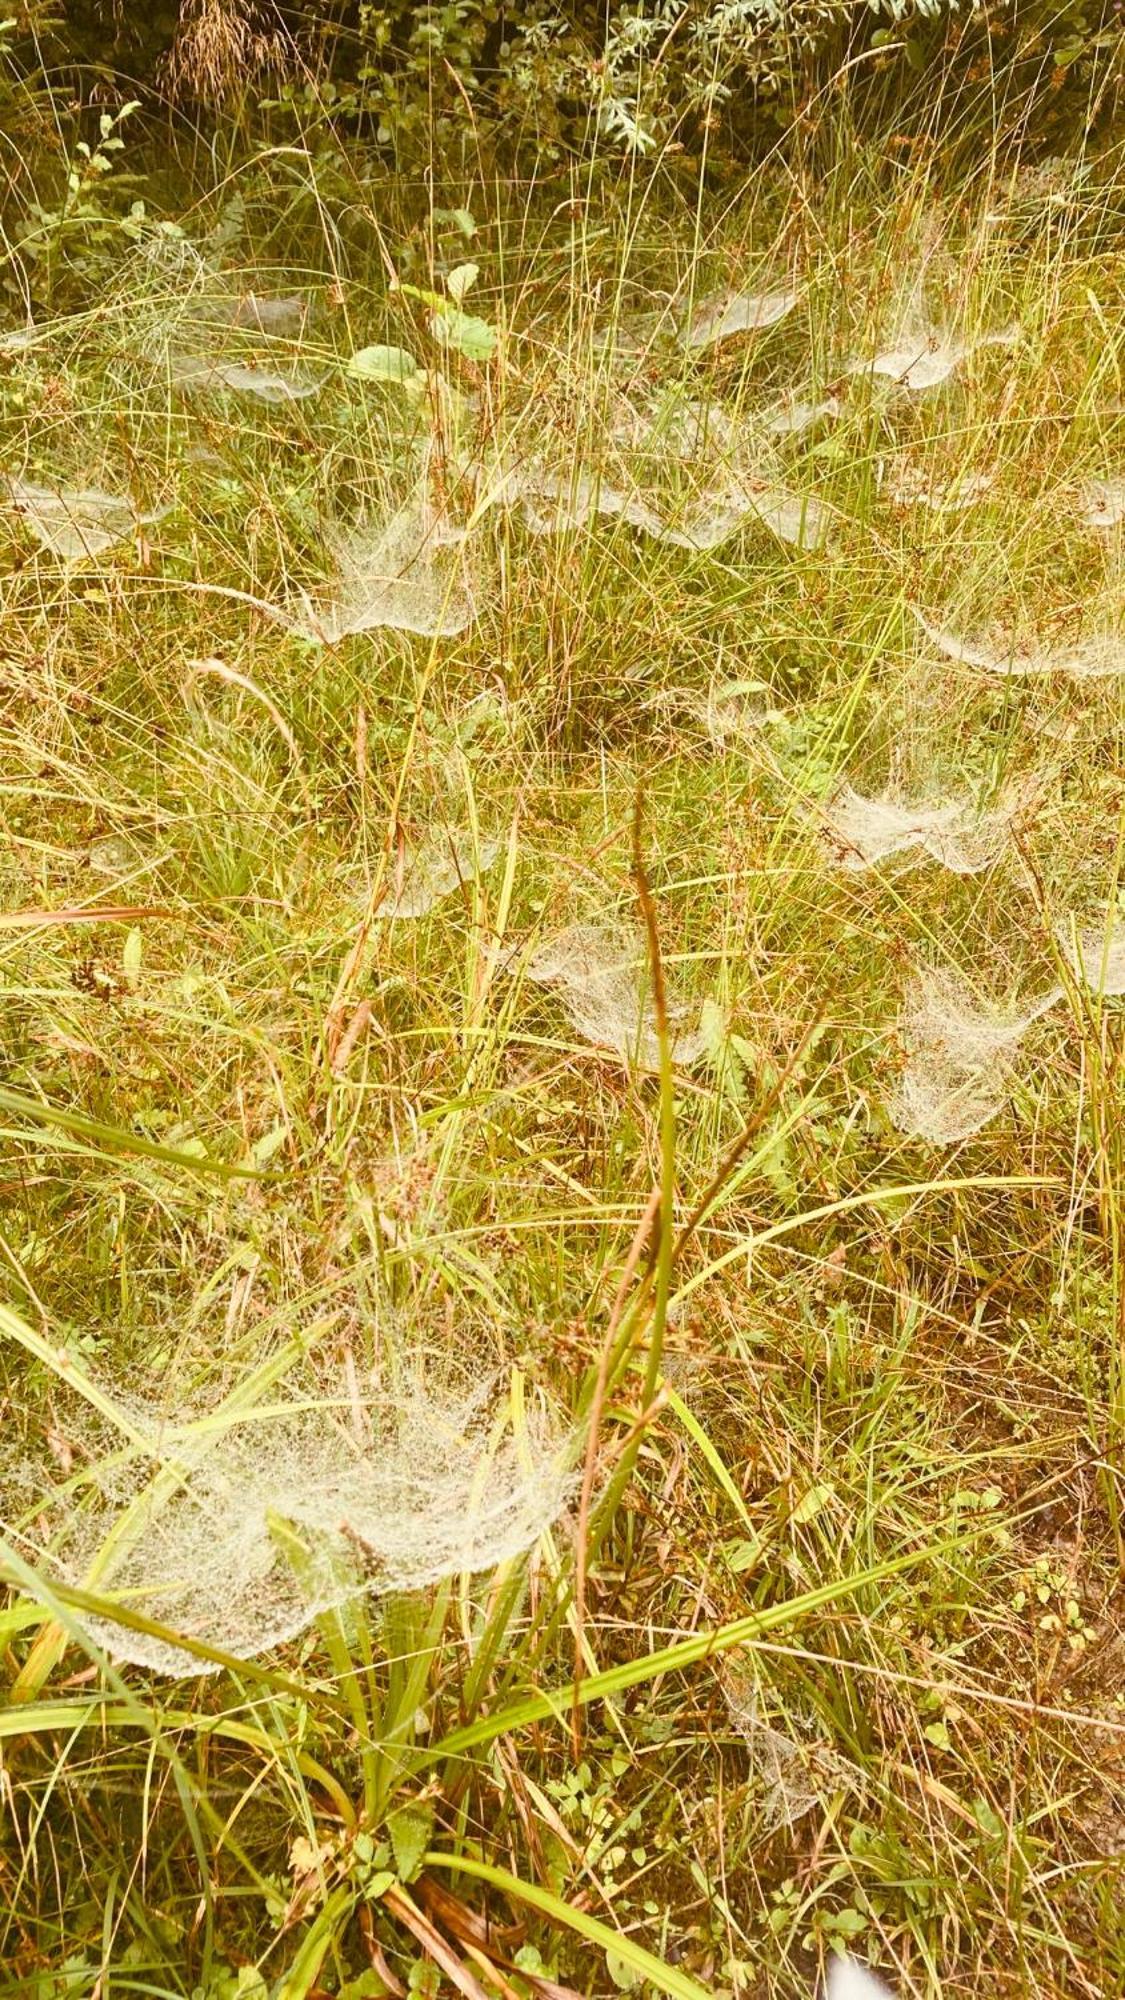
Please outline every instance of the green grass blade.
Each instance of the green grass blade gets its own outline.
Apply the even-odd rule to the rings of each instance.
[[[641,1977],[674,2000],[713,2000],[708,1990],[675,1967],[669,1966],[627,1935],[613,1929],[545,1889],[526,1882],[493,1865],[463,1856],[431,1851],[424,1856],[424,1865],[469,1875],[534,1910],[601,1949],[611,1951]]]
[[[127,1130],[41,1101],[0,1086],[0,1111],[49,1128],[53,1127],[92,1142],[112,1155],[124,1153],[198,1174],[218,1176],[223,1179],[261,1180],[278,1178],[277,1174],[268,1175],[257,1168],[233,1165],[206,1155],[196,1155],[151,1141]]]
[[[635,1686],[724,1653],[792,1623],[805,1616],[964,1546],[969,1537],[959,1536],[926,1547],[843,1578],[833,1579],[806,1593],[615,1666],[582,1681],[579,1693],[581,1705],[613,1696]],[[427,1749],[427,1761],[456,1756],[514,1730],[568,1714],[575,1695],[572,1683],[563,1688],[526,1697],[460,1728]]]

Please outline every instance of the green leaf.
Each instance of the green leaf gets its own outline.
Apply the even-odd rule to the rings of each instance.
[[[666,1394],[669,1405],[696,1445],[715,1478],[743,1522],[753,1530],[753,1524],[742,1495],[719,1451],[695,1415],[676,1390],[666,1384]]]
[[[796,1504],[790,1518],[794,1525],[805,1525],[815,1517],[834,1496],[835,1490],[831,1482],[820,1482],[811,1487]]]
[[[848,1906],[824,1919],[824,1928],[835,1935],[854,1939],[860,1936],[867,1928],[867,1917],[852,1906]]]
[[[133,926],[126,935],[122,952],[122,966],[124,978],[130,990],[135,990],[138,983],[143,957],[143,934],[139,927]]]
[[[456,306],[442,300],[430,318],[430,332],[441,345],[454,349],[468,360],[482,363],[491,359],[496,350],[497,336],[494,328],[481,319],[464,313]]]
[[[351,356],[347,364],[347,374],[358,379],[401,384],[412,380],[419,372],[415,358],[405,348],[389,345],[372,345],[359,350]]]
[[[467,262],[458,266],[447,275],[446,284],[449,295],[459,306],[463,301],[465,296],[473,286],[479,274],[479,266],[474,262]]]
[[[998,1845],[1005,1840],[1007,1830],[1005,1824],[987,1799],[979,1795],[973,1799],[972,1807],[973,1815],[982,1834],[989,1843]]]
[[[614,1984],[620,1991],[631,1992],[643,1983],[644,1976],[617,1948],[606,1946],[605,1959],[608,1973]]]
[[[279,1121],[252,1145],[248,1158],[250,1164],[258,1170],[264,1168],[284,1144],[289,1135],[289,1128],[283,1121]]]
[[[728,1567],[734,1574],[743,1574],[758,1567],[766,1548],[765,1536],[758,1534],[751,1539],[741,1539],[724,1545],[723,1553]]]
[[[338,1990],[338,2000],[379,2000],[390,1991],[386,1984],[374,1969],[369,1967],[355,1977],[342,1983]]]
[[[940,1750],[945,1751],[952,1751],[953,1745],[946,1723],[939,1720],[926,1726],[923,1732],[924,1736],[929,1743]]]
[[[398,1877],[405,1883],[413,1881],[419,1872],[433,1829],[433,1809],[418,1805],[407,1805],[390,1814],[386,1822]]]

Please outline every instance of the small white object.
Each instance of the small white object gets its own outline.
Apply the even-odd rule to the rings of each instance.
[[[1083,524],[1107,532],[1125,521],[1125,476],[1108,479],[1091,481],[1085,490],[1082,517]]]
[[[893,2000],[891,1989],[866,1967],[850,1957],[842,1956],[833,1958],[828,1970],[825,1986],[825,2000]]]

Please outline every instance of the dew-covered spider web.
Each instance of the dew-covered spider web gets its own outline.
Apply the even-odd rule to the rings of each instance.
[[[746,1743],[755,1794],[760,1803],[765,1833],[793,1828],[811,1812],[824,1807],[840,1790],[861,1788],[861,1774],[831,1747],[811,1733],[796,1736],[771,1724],[764,1715],[760,1692],[752,1675],[727,1678],[722,1685],[731,1719]]]
[[[53,486],[13,476],[0,483],[0,496],[45,551],[66,564],[95,558],[136,532],[139,526],[154,524],[167,509],[148,513],[138,512],[130,499],[96,487]]]
[[[1117,477],[1091,481],[1085,491],[1081,515],[1083,524],[1107,532],[1125,521],[1125,477]]]
[[[1062,991],[1056,984],[1024,1010],[978,1005],[970,988],[946,971],[934,969],[919,974],[906,994],[898,1029],[906,1060],[891,1109],[895,1124],[905,1132],[939,1145],[959,1142],[982,1130],[1004,1107],[1017,1074],[1021,1043],[1032,1025],[1058,1003]]]
[[[776,325],[792,311],[801,296],[798,288],[780,288],[764,292],[726,291],[704,302],[693,316],[683,336],[685,346],[690,350],[703,349],[744,333],[764,331]]]
[[[186,393],[224,392],[246,395],[268,404],[280,405],[302,401],[317,394],[327,378],[310,375],[305,369],[192,354],[177,354],[170,357],[169,372],[172,385]]]
[[[1077,927],[1072,923],[1060,925],[1059,935],[1063,950],[1079,982],[1106,998],[1125,996],[1125,917],[1112,916],[1100,926]]]
[[[968,797],[925,805],[909,803],[893,793],[866,797],[846,785],[825,812],[826,837],[830,852],[842,867],[863,871],[897,855],[917,860],[926,855],[954,874],[971,875],[987,869],[999,858],[1008,843],[1018,801],[984,812]]]
[[[423,918],[456,889],[469,885],[494,865],[500,851],[500,841],[491,838],[475,841],[470,833],[439,830],[415,846],[406,848],[400,867],[392,872],[387,895],[379,910],[380,916],[397,920]]]
[[[918,611],[915,615],[925,635],[943,656],[956,662],[1002,678],[1059,677],[1079,681],[1103,679],[1125,673],[1125,638],[1117,631],[1096,632],[1068,644],[1045,646],[1034,640],[966,638],[950,630],[934,625]]]
[[[531,1413],[518,1429],[492,1384],[465,1390],[410,1371],[393,1394],[309,1373],[247,1409],[233,1403],[117,1400],[128,1434],[76,1403],[65,1424],[67,1477],[10,1449],[2,1487],[3,1532],[24,1556],[58,1579],[108,1599],[106,1609],[80,1615],[91,1636],[113,1657],[176,1676],[212,1670],[171,1634],[241,1658],[259,1655],[292,1640],[318,1616],[359,1596],[414,1590],[446,1576],[487,1571],[529,1549],[566,1504],[572,1480],[562,1439],[542,1414]],[[167,1637],[130,1629],[113,1620],[112,1603],[170,1629]]]
[[[1019,343],[1022,334],[1018,327],[1010,327],[971,338],[944,336],[925,328],[903,334],[895,344],[879,351],[870,359],[856,358],[847,365],[846,373],[886,378],[899,387],[914,391],[925,391],[946,383],[962,365],[978,351],[994,347],[1012,347]]]
[[[572,1025],[581,1037],[594,1046],[612,1052],[625,1063],[654,1071],[660,1064],[659,1038],[643,957],[636,946],[589,923],[572,924],[537,949],[528,964],[528,974],[534,981],[555,990]],[[675,1022],[682,1021],[683,1009],[669,1007],[674,1017],[671,1036],[672,1060],[679,1065],[689,1067],[703,1054],[709,1042],[705,1028],[686,1029]]]
[[[332,545],[338,571],[335,584],[316,602],[306,592],[285,610],[278,608],[274,615],[293,632],[333,646],[346,636],[382,628],[407,631],[425,637],[456,636],[473,621],[475,606],[472,577],[463,553],[463,534],[449,526],[423,499],[417,498],[399,508],[387,520],[340,535]]]

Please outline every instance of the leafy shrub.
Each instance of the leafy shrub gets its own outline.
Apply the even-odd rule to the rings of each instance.
[[[323,17],[292,26],[298,40],[311,33],[341,92],[336,106],[370,119],[381,141],[400,149],[434,137],[434,122],[464,127],[468,102],[477,120],[546,148],[596,143],[644,155],[671,141],[694,145],[708,130],[733,141],[752,137],[755,126],[786,121],[846,66],[871,103],[881,96],[901,110],[904,78],[930,71],[922,98],[927,117],[933,109],[932,75],[955,97],[973,83],[992,89],[998,60],[1029,95],[1031,109],[1049,109],[1069,82],[1108,116],[1121,78],[1123,0],[617,0],[609,6],[586,0],[564,9],[552,0],[453,0],[453,4],[404,7],[363,0],[347,32],[326,29]]]
[[[151,9],[109,9],[93,0],[54,0],[58,47],[71,58],[158,81],[181,99],[212,106],[262,90],[289,71],[281,97],[306,122],[318,114],[350,119],[401,156],[468,124],[544,150],[592,144],[643,155],[671,142],[695,147],[704,135],[742,143],[819,103],[831,111],[835,95],[825,88],[844,73],[869,108],[883,104],[902,116],[912,75],[927,77],[918,99],[927,118],[944,96],[962,101],[965,89],[1015,85],[1027,98],[1023,126],[1083,97],[1095,118],[1110,119],[1120,94],[1125,0],[575,0],[453,0],[409,6],[373,0],[296,0],[163,0]],[[24,0],[18,24],[48,22],[48,0]]]

